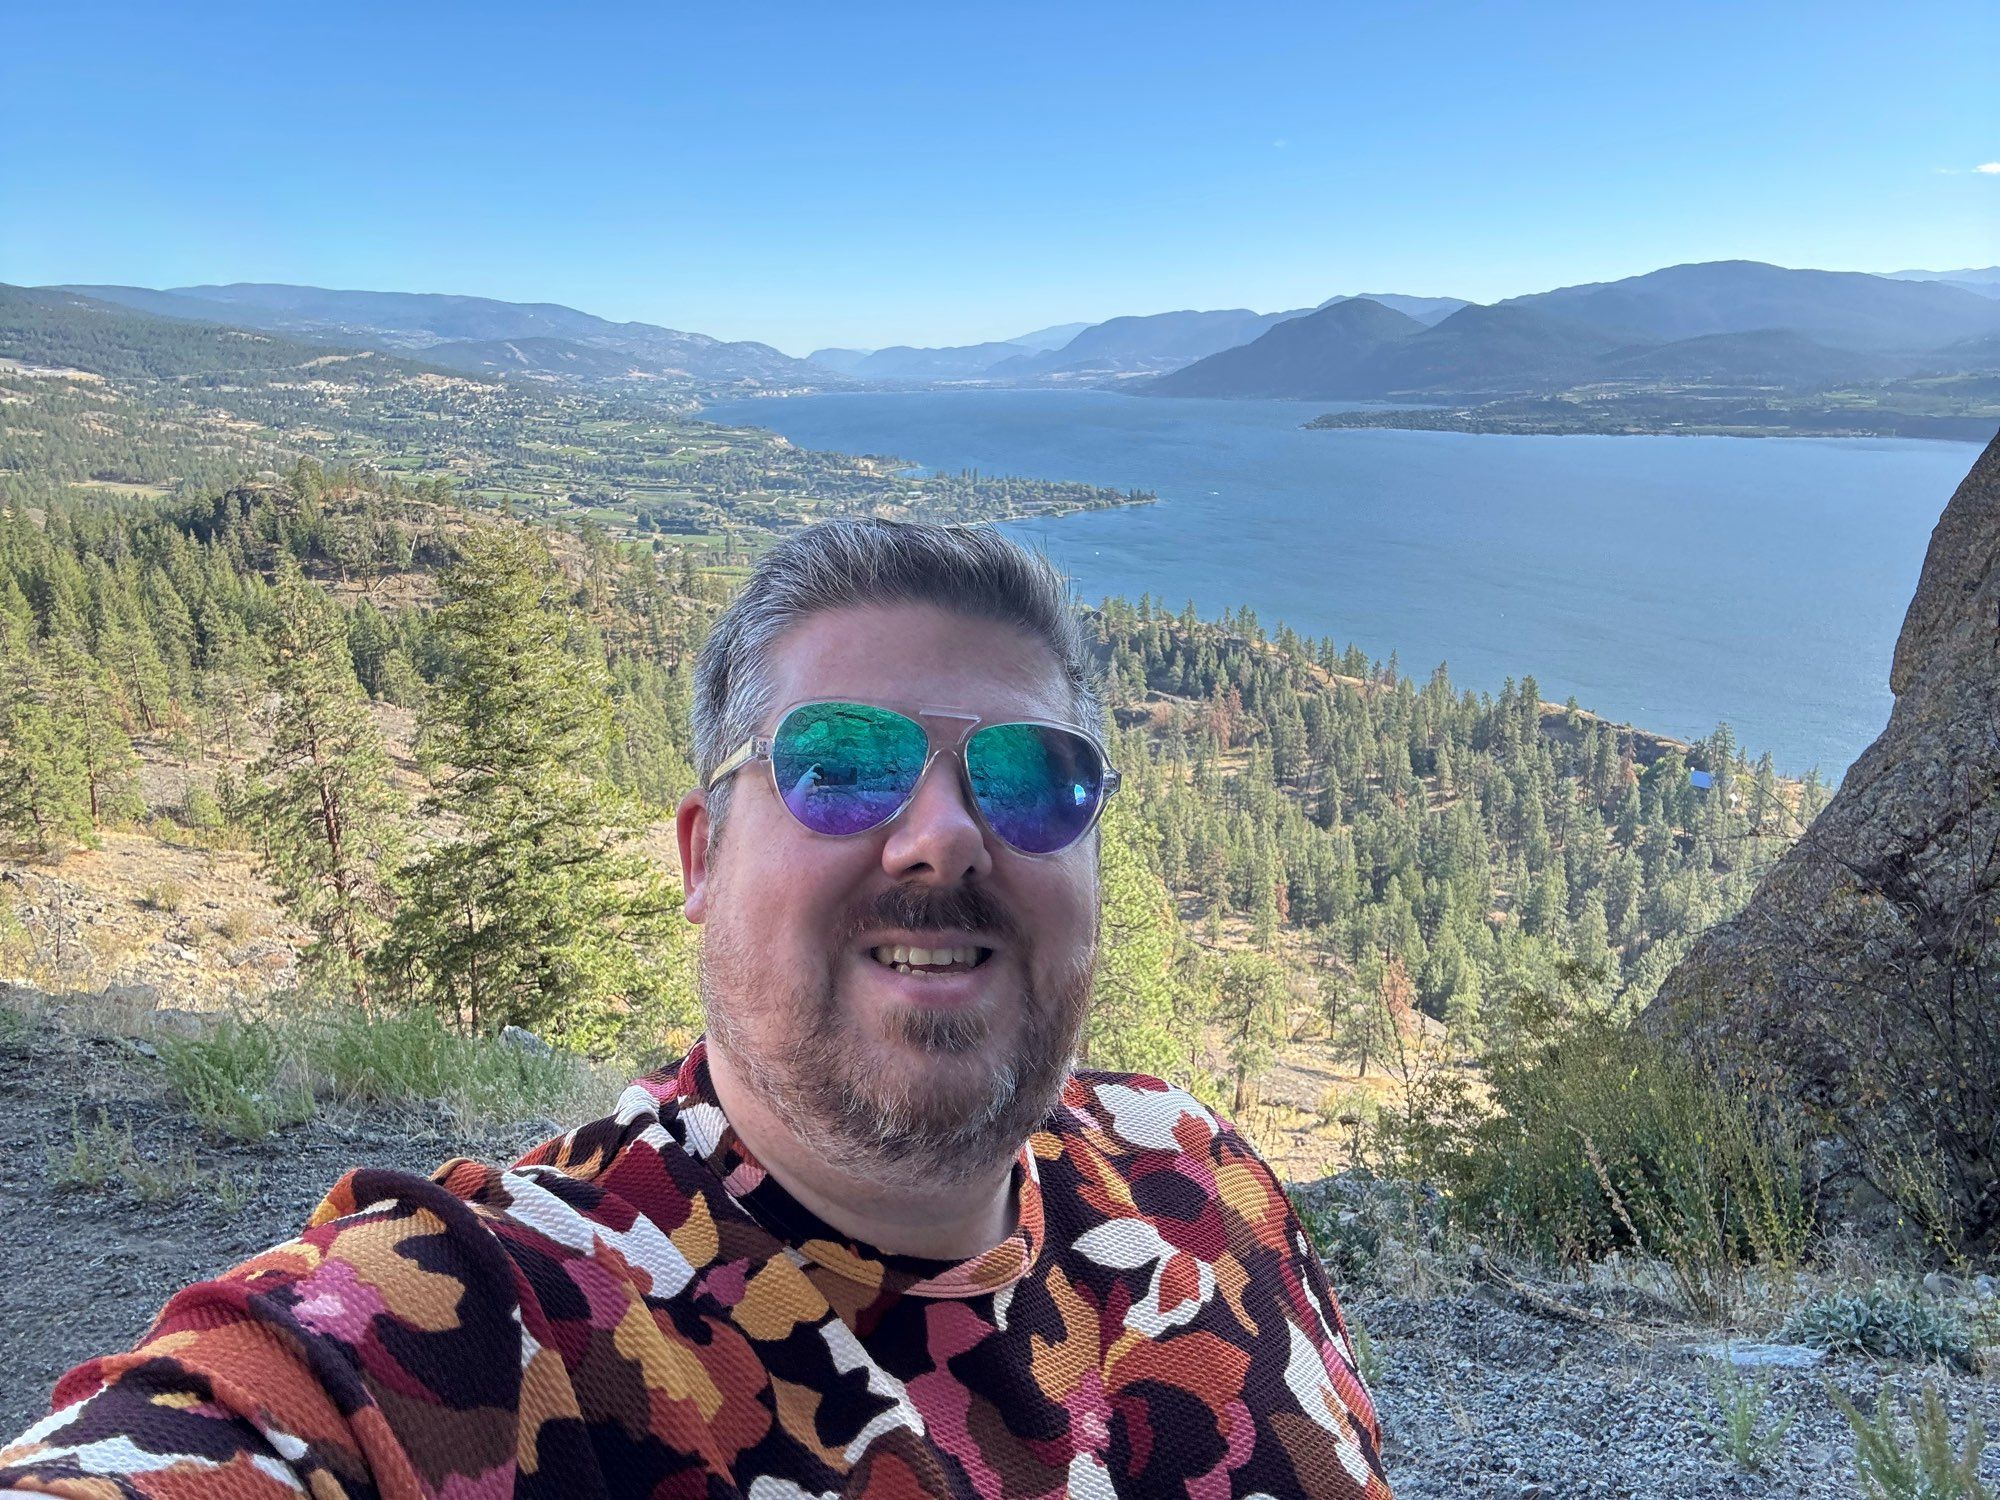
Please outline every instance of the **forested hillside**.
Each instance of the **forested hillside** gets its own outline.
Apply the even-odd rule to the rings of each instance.
[[[283,479],[173,500],[62,499],[11,507],[0,521],[0,651],[7,665],[0,826],[22,851],[56,859],[106,825],[157,816],[254,848],[317,941],[308,972],[357,998],[425,998],[469,1022],[528,1024],[594,1047],[632,1041],[632,1026],[688,1025],[695,1014],[658,870],[634,862],[632,838],[690,786],[687,709],[691,653],[732,584],[685,550],[560,533],[477,519],[444,488],[300,462]],[[1113,688],[1116,754],[1130,780],[1107,825],[1109,947],[1092,1057],[1246,1095],[1295,1035],[1322,1035],[1365,1057],[1429,1015],[1469,1046],[1509,1024],[1511,1001],[1580,972],[1592,996],[1643,1001],[1696,931],[1736,906],[1797,823],[1796,792],[1741,758],[1724,730],[1691,752],[1714,780],[1697,792],[1679,749],[1540,703],[1531,679],[1491,697],[1456,692],[1441,668],[1422,684],[1329,643],[1266,635],[1247,610],[1221,623],[1114,599],[1090,614]],[[547,867],[533,901],[495,876],[478,937],[454,928],[436,882],[524,855],[528,825],[581,830],[593,871],[644,897],[631,909],[577,911],[589,884]],[[545,682],[582,686],[516,697],[510,722],[531,749],[499,780],[463,741],[493,731],[494,694],[470,698],[467,683],[502,653],[517,679],[528,657],[497,639],[535,617],[555,627]],[[368,703],[423,706],[425,787],[389,786]],[[143,808],[134,796],[135,740],[176,745],[199,771],[180,806]],[[518,807],[461,849],[451,840],[490,816],[497,798]],[[394,839],[413,800],[424,814],[415,843]],[[587,915],[596,945],[555,940]],[[401,604],[378,605],[370,592],[393,579]],[[572,951],[552,969],[531,957],[555,945]]]

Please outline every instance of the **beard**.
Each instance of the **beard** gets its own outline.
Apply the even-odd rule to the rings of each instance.
[[[1073,959],[1038,978],[1033,952],[992,897],[976,886],[940,891],[899,885],[858,910],[828,953],[843,956],[865,931],[885,927],[1008,935],[1024,981],[1012,1014],[894,1007],[883,1016],[885,1036],[872,1038],[842,999],[833,969],[791,985],[770,971],[769,947],[711,923],[702,947],[698,977],[708,1034],[738,1065],[737,1073],[794,1136],[854,1175],[889,1189],[969,1185],[1012,1158],[1056,1102],[1072,1065],[1093,988],[1096,934]],[[884,1068],[878,1056],[881,1041],[916,1056],[916,1068]],[[1015,1030],[996,1055],[985,1056],[1010,1019]]]

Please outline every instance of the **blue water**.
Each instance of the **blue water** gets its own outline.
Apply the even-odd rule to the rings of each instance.
[[[711,420],[766,426],[807,447],[895,455],[933,469],[964,469],[1157,490],[1161,504],[1009,525],[1014,534],[1044,547],[1088,599],[1148,591],[1176,608],[1190,597],[1205,614],[1249,603],[1263,624],[1334,637],[1419,675],[1446,661],[1457,686],[1494,692],[1508,676],[1534,675],[1543,693],[1654,731],[1691,739],[1726,720],[1752,754],[1770,749],[1782,772],[1840,774],[1887,721],[1889,659],[1934,523],[1978,446],[1914,440],[1657,437],[1511,437],[1372,430],[1305,432],[1299,426],[1330,403],[1148,399],[1094,391],[947,391],[736,400],[710,409]]]

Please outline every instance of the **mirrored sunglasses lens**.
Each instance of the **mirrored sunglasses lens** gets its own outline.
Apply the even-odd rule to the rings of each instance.
[[[1001,839],[1024,853],[1051,853],[1073,844],[1090,826],[1102,797],[1105,764],[1095,745],[1081,735],[1054,727],[1028,724],[999,724],[978,730],[966,746],[966,765],[974,793],[990,826]]]
[[[889,820],[906,801],[921,774],[929,747],[923,726],[899,714],[862,704],[825,703],[804,705],[785,716],[773,738],[771,757],[779,791],[788,809],[805,827],[830,836],[865,832]]]

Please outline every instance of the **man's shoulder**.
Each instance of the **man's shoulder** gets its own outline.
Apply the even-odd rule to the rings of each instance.
[[[1256,1157],[1256,1153],[1227,1120],[1187,1090],[1146,1074],[1080,1068],[1073,1070],[1049,1123],[1059,1137],[1080,1136],[1115,1154],[1165,1152],[1211,1158],[1223,1155]]]

